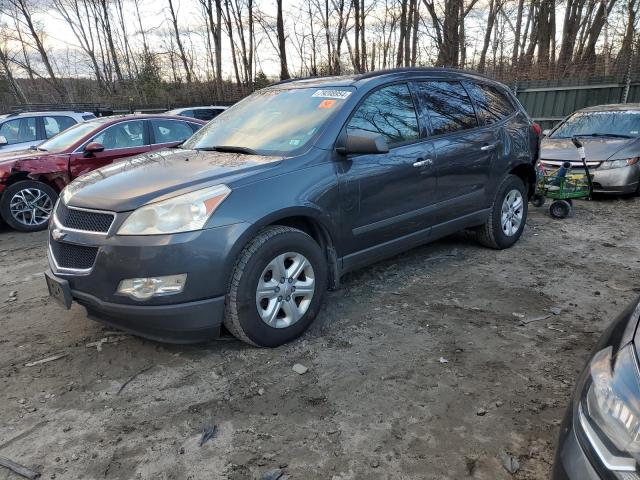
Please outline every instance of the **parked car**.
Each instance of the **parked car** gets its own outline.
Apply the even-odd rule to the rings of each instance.
[[[636,299],[617,317],[600,338],[576,383],[576,387],[561,427],[552,476],[553,480],[576,480],[617,479],[631,480],[639,478],[638,465],[640,459],[640,365],[638,361],[640,334],[638,327],[640,312],[640,299]]]
[[[90,171],[129,156],[180,144],[206,123],[199,120],[161,115],[131,115],[96,119],[73,126],[32,149],[0,154],[0,216],[10,227],[22,231],[33,231],[45,229],[59,192],[72,180]]]
[[[196,107],[180,108],[171,110],[165,113],[171,115],[185,116],[202,120],[209,121],[216,117],[227,109],[229,107],[223,106],[203,106],[201,107]]]
[[[300,335],[316,317],[326,289],[338,286],[341,274],[465,228],[474,228],[481,243],[498,250],[512,246],[522,234],[527,215],[527,199],[535,180],[534,163],[539,131],[507,88],[482,76],[446,69],[401,69],[354,76],[293,81],[278,84],[252,94],[209,123],[177,149],[139,156],[95,171],[76,180],[64,190],[50,225],[49,252],[51,269],[46,276],[51,294],[68,308],[73,300],[85,306],[90,316],[117,327],[154,339],[172,342],[203,341],[217,336],[223,323],[239,339],[258,346],[278,346]]]
[[[87,112],[63,111],[51,111],[49,112],[29,112],[22,113],[18,112],[0,116],[0,154],[7,152],[22,150],[37,145],[43,141],[50,138],[72,126],[78,123],[96,118],[94,114]]]
[[[585,148],[588,166],[593,176],[594,191],[601,193],[627,194],[640,192],[640,104],[617,104],[591,107],[580,110],[569,116],[553,129],[543,132],[546,134],[541,143],[540,163],[546,168],[552,171],[559,168],[564,162],[569,161],[574,169],[583,169],[577,151],[570,138],[578,135]]]

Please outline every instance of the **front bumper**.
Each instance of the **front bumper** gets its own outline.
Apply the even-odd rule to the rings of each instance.
[[[554,463],[552,475],[552,480],[600,480],[601,478],[593,467],[578,439],[576,431],[573,424],[574,414],[572,406],[570,405],[561,426],[559,440]]]
[[[56,248],[49,248],[49,263],[52,275],[68,281],[73,301],[85,307],[90,318],[150,339],[174,343],[191,343],[216,338],[223,320],[225,296],[240,238],[249,226],[245,222],[231,225],[172,235],[148,236],[135,236],[99,235],[56,227],[65,234],[58,242],[52,238],[53,225],[50,234],[50,247],[66,244],[97,248],[95,260],[91,267],[75,270],[61,267],[55,257]],[[138,301],[116,292],[121,279],[162,276],[187,273],[184,289],[181,293]]]
[[[599,168],[591,171],[593,175],[594,192],[599,193],[628,194],[636,192],[638,188],[638,184],[640,176],[640,166],[637,164],[626,167],[602,170]]]

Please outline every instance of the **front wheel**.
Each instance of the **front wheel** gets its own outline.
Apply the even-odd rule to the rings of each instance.
[[[58,197],[57,192],[47,184],[31,180],[17,182],[11,185],[5,190],[0,203],[0,213],[4,221],[13,229],[24,232],[32,232],[45,229]]]
[[[321,248],[314,239],[302,231],[287,226],[271,226],[261,231],[241,252],[233,273],[226,301],[224,325],[238,339],[257,346],[275,347],[288,342],[302,334],[314,320],[319,310],[327,285],[327,265]]]
[[[527,188],[524,183],[519,177],[510,174],[506,176],[498,188],[493,202],[490,208],[490,212],[485,224],[477,228],[477,239],[482,245],[496,249],[503,249],[511,247],[520,238],[526,222],[528,210],[527,193]]]

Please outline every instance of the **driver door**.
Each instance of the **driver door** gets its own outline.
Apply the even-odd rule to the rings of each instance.
[[[150,151],[147,120],[127,120],[106,127],[86,142],[73,153],[70,160],[70,169],[71,179],[124,158]],[[84,148],[88,143],[98,143],[104,146],[104,151],[89,154],[84,152]]]

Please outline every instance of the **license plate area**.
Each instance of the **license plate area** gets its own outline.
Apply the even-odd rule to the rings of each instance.
[[[72,299],[71,289],[68,281],[63,279],[58,278],[49,272],[45,272],[45,278],[50,296],[53,298],[65,308],[68,309],[71,307]]]

